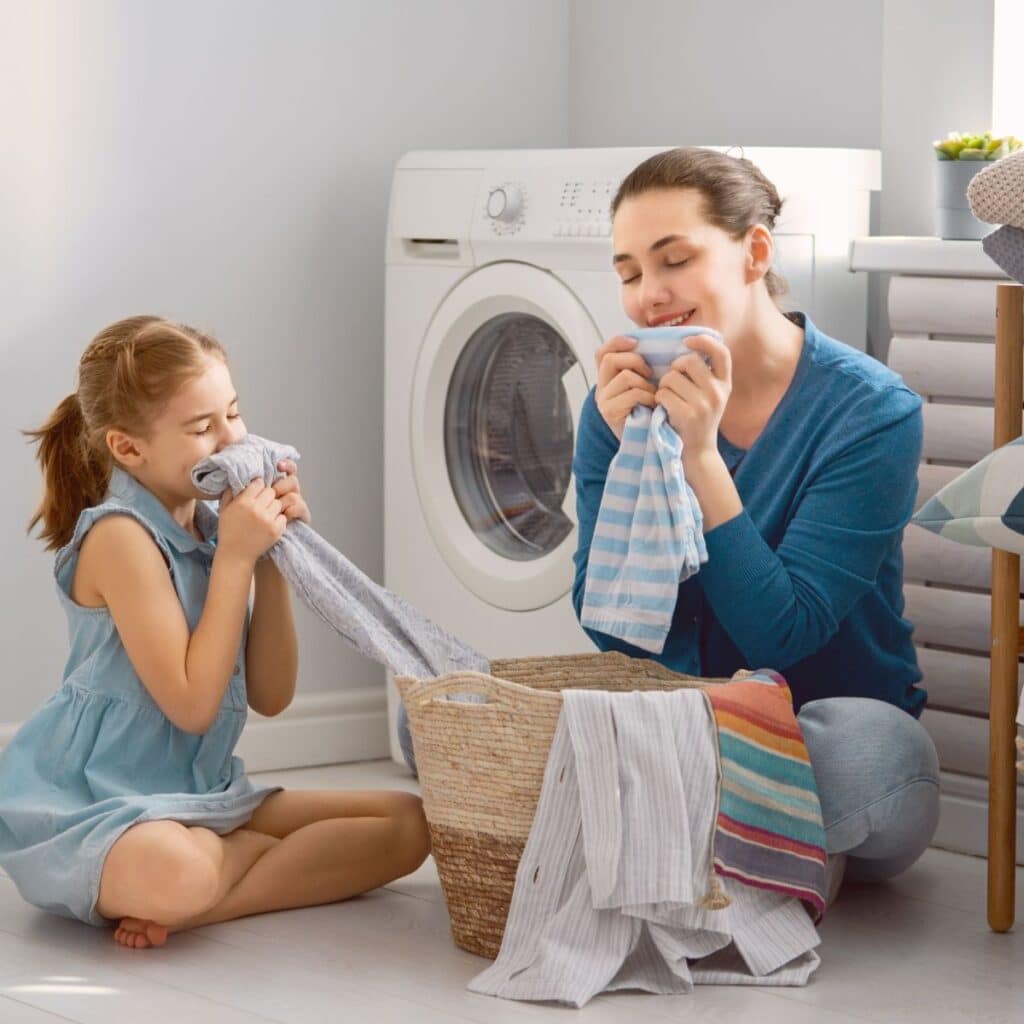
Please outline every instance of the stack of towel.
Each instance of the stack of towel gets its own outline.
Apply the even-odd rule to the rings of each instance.
[[[1024,284],[1024,149],[998,160],[972,178],[967,195],[972,212],[978,219],[987,223],[1003,225],[983,238],[983,248],[992,260],[1011,277]]]
[[[703,535],[703,515],[693,491],[685,479],[682,464],[683,444],[660,405],[653,410],[638,404],[627,418],[620,447],[610,465],[590,547],[581,613],[581,625],[626,641],[647,652],[661,653],[671,625],[680,583],[696,573],[708,557]],[[638,330],[626,335],[638,341],[635,350],[652,368],[652,383],[657,384],[676,358],[689,351],[684,338],[699,334],[720,335],[707,327],[665,327]]]

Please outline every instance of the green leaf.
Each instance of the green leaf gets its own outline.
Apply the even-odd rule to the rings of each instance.
[[[984,149],[973,147],[968,147],[961,150],[957,158],[962,161],[971,160],[977,161],[986,159],[986,153]]]

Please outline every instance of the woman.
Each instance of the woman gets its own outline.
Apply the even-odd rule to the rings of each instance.
[[[624,180],[612,204],[614,255],[625,313],[640,327],[686,324],[713,328],[725,343],[708,334],[686,339],[692,352],[677,359],[656,386],[632,339],[614,337],[597,351],[598,383],[583,407],[574,462],[579,528],[573,603],[581,610],[591,541],[609,467],[630,411],[637,405],[662,405],[683,443],[683,472],[702,510],[708,561],[680,587],[670,631],[658,661],[683,673],[723,678],[742,668],[772,667],[783,673],[790,685],[819,788],[829,854],[847,854],[850,877],[877,879],[893,876],[917,860],[933,836],[938,817],[938,762],[933,743],[917,719],[926,701],[908,622],[903,619],[901,534],[912,513],[922,438],[921,400],[897,376],[875,360],[823,334],[803,313],[784,314],[775,302],[785,285],[772,270],[773,227],[782,205],[776,189],[750,161],[694,147],[660,153],[635,168]],[[649,656],[625,642],[588,629],[598,647]],[[833,872],[837,885],[846,859],[837,858]]]

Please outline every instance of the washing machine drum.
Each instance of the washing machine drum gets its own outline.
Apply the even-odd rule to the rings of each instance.
[[[452,291],[430,325],[417,363],[411,420],[413,460],[422,509],[436,545],[450,568],[478,596],[500,608],[526,610],[547,606],[571,589],[575,540],[574,492],[571,473],[576,427],[589,386],[583,367],[601,342],[594,323],[573,293],[549,273],[523,264],[495,264],[472,274]]]
[[[573,522],[563,509],[569,489],[574,445],[573,415],[561,379],[577,362],[571,349],[551,325],[531,314],[503,313],[486,322],[474,332],[459,357],[446,397],[444,432],[447,470],[455,498],[468,525],[486,546],[504,558],[532,561],[557,549],[573,530]]]

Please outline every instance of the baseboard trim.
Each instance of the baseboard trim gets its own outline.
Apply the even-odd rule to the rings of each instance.
[[[383,686],[368,686],[327,693],[300,694],[280,716],[268,718],[250,711],[247,723],[236,749],[236,754],[243,759],[248,772],[268,771],[387,758],[389,750],[387,724],[386,695]],[[0,752],[11,740],[22,723],[0,723]]]
[[[985,778],[943,771],[940,780],[940,820],[932,846],[956,852],[982,857],[987,857],[988,805],[988,784]],[[1017,863],[1024,866],[1024,787],[1019,786],[1017,804]]]
[[[268,718],[252,712],[235,751],[245,762],[247,771],[254,772],[371,760],[388,757],[386,694],[382,685],[327,693],[297,696],[290,707],[279,716]]]

